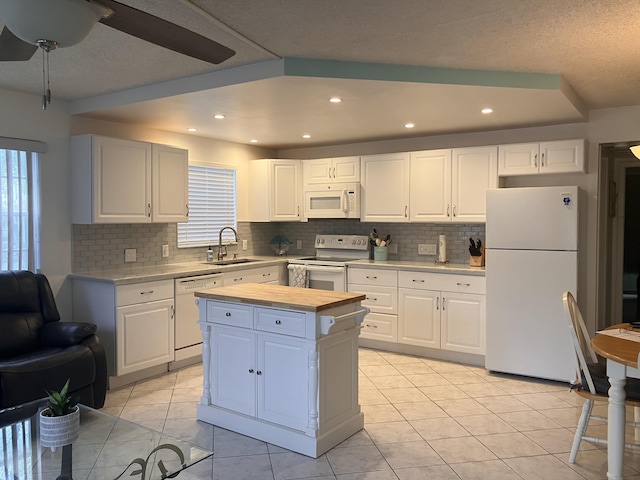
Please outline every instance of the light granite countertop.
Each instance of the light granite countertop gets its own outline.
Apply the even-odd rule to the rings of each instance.
[[[286,264],[291,257],[250,256],[245,258],[252,261],[248,262],[226,265],[216,265],[203,261],[139,267],[97,270],[85,272],[74,272],[68,276],[72,279],[78,279],[107,282],[117,285],[122,285],[150,281],[162,280],[229,272],[269,266],[274,265]]]
[[[378,261],[371,260],[356,260],[347,262],[348,267],[371,268],[383,268],[401,270],[422,271],[435,273],[456,274],[472,275],[481,276],[485,276],[485,267],[473,267],[468,264],[456,264],[452,263],[438,264],[431,262],[403,261],[397,260]]]
[[[282,264],[286,264],[289,259],[305,257],[285,257],[252,256],[246,257],[250,262],[227,265],[215,265],[204,261],[150,266],[113,269],[106,269],[83,272],[74,272],[68,276],[72,279],[78,279],[107,282],[117,285],[122,285],[150,281],[171,279],[236,271]],[[485,267],[472,267],[467,264],[435,264],[431,262],[402,261],[398,260],[377,261],[370,260],[358,260],[347,262],[348,267],[375,268],[386,268],[400,270],[426,271],[426,272],[485,276]]]

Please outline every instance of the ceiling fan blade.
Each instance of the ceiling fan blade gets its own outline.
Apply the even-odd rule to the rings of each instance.
[[[38,46],[23,41],[16,36],[5,26],[0,35],[0,61],[25,61],[30,59],[38,48]]]
[[[112,0],[93,0],[94,3],[100,4],[110,9],[114,12],[111,16],[101,19],[100,22],[113,28],[136,37],[179,53],[211,63],[218,64],[226,60],[235,54],[235,51],[203,36],[160,18]]]

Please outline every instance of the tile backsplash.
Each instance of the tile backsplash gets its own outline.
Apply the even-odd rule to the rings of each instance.
[[[228,247],[229,257],[236,253],[240,256],[249,255],[273,255],[268,244],[273,237],[279,234],[284,235],[294,243],[288,255],[311,255],[315,254],[314,241],[316,233],[368,235],[374,227],[383,236],[390,235],[397,248],[397,253],[389,253],[389,260],[401,260],[425,262],[435,262],[435,256],[418,255],[418,243],[437,244],[439,235],[444,233],[447,238],[447,259],[452,263],[469,263],[469,237],[480,238],[484,241],[485,224],[384,223],[378,224],[364,223],[357,220],[337,219],[323,220],[305,222],[265,223],[239,222],[238,227],[239,240],[248,240],[248,248],[243,252],[241,245]],[[177,248],[177,224],[119,224],[73,225],[73,271],[77,273],[106,269],[121,269],[205,260],[207,247]],[[124,263],[124,249],[136,248],[136,262]],[[169,257],[162,258],[162,245],[169,245]],[[298,241],[302,241],[302,249],[296,249]]]

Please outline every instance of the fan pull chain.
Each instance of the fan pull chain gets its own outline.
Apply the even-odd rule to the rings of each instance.
[[[36,42],[43,52],[43,84],[42,107],[45,111],[51,102],[50,78],[49,59],[49,54],[51,50],[55,50],[58,46],[58,42],[41,39]]]

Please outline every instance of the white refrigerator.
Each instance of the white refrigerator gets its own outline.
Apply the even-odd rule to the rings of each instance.
[[[577,295],[578,208],[578,186],[558,187],[505,188],[487,191],[486,246],[486,348],[485,366],[488,370],[553,380],[572,381],[575,376],[573,352],[568,330],[568,319],[563,307],[562,296],[565,290]]]

